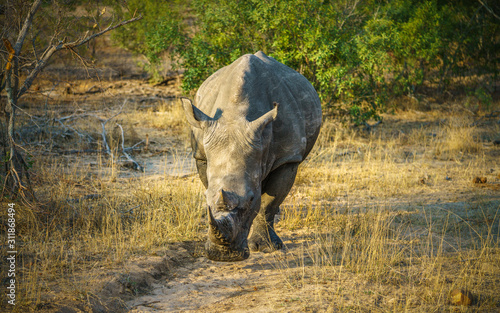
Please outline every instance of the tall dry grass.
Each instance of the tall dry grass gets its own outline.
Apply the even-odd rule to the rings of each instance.
[[[304,298],[304,311],[311,305],[321,311],[438,311],[453,310],[448,301],[448,293],[453,288],[471,289],[476,298],[474,307],[462,311],[493,311],[498,308],[499,246],[499,200],[492,189],[476,187],[470,180],[476,175],[486,175],[492,187],[500,168],[494,147],[486,148],[470,119],[458,116],[442,121],[432,116],[420,126],[410,126],[385,124],[371,133],[346,127],[326,119],[315,148],[306,162],[302,163],[294,188],[282,207],[282,218],[277,227],[284,233],[296,232],[298,252],[283,258],[276,254],[279,270],[290,289],[313,293],[313,299]],[[124,175],[116,162],[103,155],[93,155],[84,159],[60,156],[55,159],[39,157],[34,168],[37,194],[43,205],[39,208],[18,204],[19,274],[23,284],[19,285],[17,311],[35,310],[58,295],[80,299],[85,302],[93,292],[92,285],[99,279],[96,268],[113,269],[132,256],[157,254],[168,241],[201,240],[205,233],[203,187],[196,176],[174,177],[167,175],[172,169],[160,168],[155,175]],[[187,125],[178,122],[183,116],[181,107],[163,104],[158,107],[120,114],[120,123],[136,129],[136,138],[130,144],[155,131],[162,145],[175,141],[168,136],[180,136],[182,142],[188,142]],[[186,144],[179,144],[167,154],[181,173],[185,166],[183,154]],[[99,134],[99,128],[79,120],[73,127]],[[499,133],[495,126],[482,132]],[[422,119],[411,115],[407,119]]]
[[[200,240],[203,223],[203,195],[201,183],[191,177],[183,178],[164,176],[154,180],[143,177],[110,180],[99,175],[100,169],[90,169],[84,165],[77,171],[69,172],[54,162],[35,170],[45,178],[39,178],[38,182],[43,184],[43,190],[38,190],[37,195],[46,199],[42,208],[35,209],[18,203],[18,239],[21,243],[18,250],[22,264],[18,273],[22,282],[19,286],[17,292],[19,312],[36,308],[38,304],[50,301],[50,293],[74,297],[86,297],[93,291],[92,286],[99,278],[89,275],[95,266],[112,269],[134,255],[153,255],[168,243],[186,240]]]
[[[148,169],[147,174],[132,173],[120,167],[118,148],[121,139],[113,140],[115,128],[111,125],[107,129],[114,159],[102,153],[87,155],[75,155],[51,157],[37,156],[34,165],[32,178],[39,202],[38,206],[30,206],[20,202],[16,203],[16,226],[18,258],[17,270],[18,282],[16,293],[17,303],[13,311],[20,312],[42,309],[45,304],[63,299],[76,299],[84,303],[90,301],[104,272],[120,266],[133,255],[156,255],[167,243],[189,240],[201,240],[204,228],[203,189],[201,182],[194,176],[184,174],[187,162],[184,151],[178,152],[179,146],[171,147],[166,151],[149,148],[148,153],[155,155],[162,153],[164,160],[156,169]],[[180,105],[161,103],[158,108],[137,112],[126,110],[118,116],[117,122],[125,126],[126,146],[130,146],[145,137],[145,133],[154,130],[168,129],[175,135],[182,134],[188,128],[180,121]],[[97,136],[100,126],[81,118],[70,125],[82,132]],[[79,145],[68,140],[68,150]],[[6,210],[1,210],[1,220],[6,222]],[[134,125],[138,118],[142,119],[142,126]],[[10,199],[3,199],[2,206],[6,206]],[[129,130],[138,129],[139,134]],[[2,263],[2,274],[6,268]]]
[[[460,307],[450,305],[449,292],[454,289],[469,290],[474,296],[472,311],[493,312],[498,309],[498,287],[495,282],[500,274],[498,229],[500,208],[496,208],[482,207],[485,218],[478,221],[478,225],[472,225],[450,212],[443,216],[433,216],[433,209],[397,212],[394,207],[373,207],[362,212],[345,208],[337,210],[326,207],[308,209],[316,213],[308,212],[301,227],[307,229],[304,242],[300,243],[302,249],[284,258],[277,257],[278,267],[289,287],[306,292],[311,290],[317,302],[317,306],[327,311],[345,310],[364,311],[435,311],[460,309]],[[291,217],[286,212],[282,224],[289,225]],[[307,307],[307,297],[304,297],[304,306]],[[317,218],[311,219],[314,214]]]
[[[316,148],[309,159],[300,169],[294,189],[283,207],[279,227],[292,230],[305,238],[298,253],[277,259],[279,269],[290,287],[307,293],[312,288],[318,307],[325,311],[443,311],[451,310],[495,312],[498,308],[500,289],[495,282],[500,276],[500,199],[497,192],[499,164],[493,149],[486,150],[471,119],[459,116],[424,127],[412,128],[402,134],[400,129],[392,135],[390,130],[360,134],[326,120]],[[474,299],[471,308],[450,305],[449,294],[454,288],[472,292]],[[479,188],[472,183],[473,176],[489,174],[492,189]],[[304,309],[308,308],[308,300],[304,299]],[[488,131],[493,134],[495,126]]]

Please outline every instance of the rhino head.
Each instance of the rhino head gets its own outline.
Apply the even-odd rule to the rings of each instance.
[[[273,109],[252,121],[248,121],[245,116],[231,115],[226,116],[219,108],[213,117],[209,117],[190,102],[182,101],[188,121],[195,130],[202,135],[201,147],[206,157],[206,173],[207,183],[206,197],[208,209],[208,238],[206,244],[206,252],[209,259],[220,261],[236,261],[243,260],[249,257],[249,252],[247,240],[251,225],[260,208],[261,200],[261,185],[266,165],[265,160],[272,137],[270,129],[265,127],[277,117],[277,103]]]

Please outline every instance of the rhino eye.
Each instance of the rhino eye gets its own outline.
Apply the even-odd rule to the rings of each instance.
[[[249,198],[249,202],[252,203],[253,202],[255,197],[254,193],[250,191]]]

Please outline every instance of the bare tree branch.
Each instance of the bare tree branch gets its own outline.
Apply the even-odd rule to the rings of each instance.
[[[61,43],[57,45],[51,45],[45,50],[37,63],[35,67],[30,73],[25,80],[22,87],[19,90],[17,94],[17,98],[20,98],[30,87],[34,80],[47,64],[48,61],[54,53],[62,49],[73,49],[86,43],[106,33],[107,32],[122,26],[142,19],[142,16],[138,16],[125,21],[123,21],[115,25],[110,25],[106,28],[99,32],[89,36],[88,32],[81,38],[69,43]]]
[[[481,5],[489,12],[495,17],[495,18],[500,20],[500,17],[496,14],[495,13],[491,8],[482,1],[480,0],[478,0]]]
[[[33,18],[36,12],[41,4],[42,0],[35,0],[25,20],[22,28],[19,34],[16,42],[14,46],[14,48],[16,56],[18,56],[19,55],[21,50],[24,43],[25,38],[32,23]]]
[[[43,70],[54,53],[62,49],[68,49],[75,53],[74,48],[83,45],[107,32],[127,24],[141,19],[142,15],[137,17],[134,15],[131,19],[115,24],[111,22],[108,27],[89,36],[89,31],[74,41],[67,43],[65,39],[56,43],[56,41],[60,34],[57,27],[47,47],[41,55],[37,55],[37,51],[34,42],[37,35],[34,36],[32,43],[34,58],[26,61],[32,69],[20,87],[19,84],[19,71],[21,67],[20,61],[23,61],[21,54],[25,41],[30,29],[34,27],[33,23],[34,17],[41,6],[42,0],[32,0],[30,9],[17,36],[16,42],[13,46],[7,38],[3,38],[4,44],[8,52],[5,69],[1,69],[0,74],[0,91],[5,88],[7,95],[7,100],[3,110],[7,123],[7,127],[5,134],[7,138],[8,148],[4,148],[5,169],[4,186],[4,190],[9,189],[12,194],[19,194],[28,202],[35,197],[31,185],[29,174],[29,167],[18,148],[23,149],[14,142],[14,125],[18,99],[28,90],[39,73]],[[100,119],[103,129],[103,139],[108,153],[112,154],[105,139],[105,124],[110,120],[120,113],[125,103],[118,113],[106,120]],[[73,131],[82,137],[84,136],[70,126],[64,124],[63,120],[56,120],[65,128]],[[58,16],[59,22],[64,18],[62,16]]]
[[[342,29],[344,25],[350,17],[355,15],[355,12],[358,5],[360,1],[359,0],[355,0],[351,5],[351,6],[349,9],[350,12],[348,13],[345,12],[348,10],[348,5],[346,5],[346,8],[343,13],[344,13],[344,16],[342,21],[339,27],[339,29]]]

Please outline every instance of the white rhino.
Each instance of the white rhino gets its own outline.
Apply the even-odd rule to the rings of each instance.
[[[316,91],[305,77],[260,51],[254,55],[250,54],[244,55],[231,64],[217,71],[202,84],[195,97],[195,106],[189,101],[182,101],[188,121],[192,127],[191,143],[199,175],[206,189],[209,223],[209,234],[206,246],[206,252],[209,259],[221,261],[237,261],[249,258],[249,250],[269,252],[283,247],[283,243],[274,230],[274,216],[293,185],[299,163],[303,161],[311,150],[319,133],[322,116],[320,100]],[[252,222],[253,227],[249,238]]]

